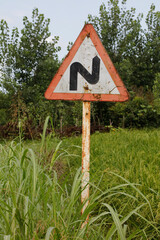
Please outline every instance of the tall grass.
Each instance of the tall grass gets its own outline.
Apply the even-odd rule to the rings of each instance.
[[[91,136],[91,145],[90,174],[91,184],[95,186],[99,186],[99,192],[104,192],[108,189],[112,189],[112,193],[109,198],[107,195],[105,202],[110,205],[123,216],[125,216],[138,207],[146,203],[138,212],[142,217],[135,215],[130,217],[127,221],[128,226],[127,229],[127,234],[129,234],[136,230],[140,236],[135,238],[140,240],[141,233],[145,239],[159,239],[160,205],[160,147],[160,129],[129,130],[117,129],[119,130],[114,129],[109,133],[105,133],[101,134],[97,132]],[[62,147],[70,149],[71,144],[81,146],[81,137],[75,137],[77,138],[64,139]],[[81,163],[81,159],[78,157],[70,160],[70,166],[73,172]],[[72,154],[80,154],[82,150],[72,146]],[[107,217],[106,225],[108,230],[110,220]],[[118,192],[113,189],[120,185],[122,185]],[[128,194],[137,198],[133,199],[127,196]],[[152,226],[156,226],[157,230]],[[129,184],[124,186],[123,184]],[[148,222],[145,221],[146,218]]]
[[[128,138],[126,144],[128,144],[130,133],[124,132],[120,136],[119,132],[106,135],[96,134],[92,136],[91,143],[91,162],[90,204],[82,216],[81,214],[82,204],[80,203],[81,187],[81,170],[80,165],[81,139],[77,138],[65,139],[61,141],[50,135],[47,138],[44,130],[41,143],[37,143],[33,142],[29,143],[13,141],[0,145],[0,239],[6,239],[15,240],[22,239],[26,240],[31,239],[78,239],[104,239],[108,240],[115,239],[160,239],[160,231],[158,222],[160,218],[160,204],[158,210],[159,197],[158,186],[146,186],[146,183],[141,182],[134,176],[135,172],[129,171],[132,176],[128,177],[127,160],[122,153],[117,157],[121,163],[110,165],[108,156],[116,155],[115,152],[120,150],[120,144],[115,145],[114,149],[106,151],[105,150],[109,144],[102,150],[104,139],[112,139],[113,142]],[[55,165],[57,161],[63,162],[66,164],[64,172],[56,169]],[[85,220],[88,214],[91,215],[88,224],[82,229],[82,224]],[[118,168],[121,164],[126,166],[126,171],[121,171],[125,167]],[[106,162],[102,164],[103,159],[106,154]],[[134,158],[134,151],[130,153]],[[98,140],[103,138],[103,142]],[[147,169],[147,164],[143,166]],[[51,149],[54,145],[54,151]],[[141,138],[140,134],[137,138]],[[156,159],[152,159],[154,163]]]
[[[21,152],[20,149],[20,145],[13,142],[7,146],[1,146],[1,155],[3,158],[1,164],[1,172],[0,176],[1,182],[0,213],[1,211],[0,224],[0,229],[1,235],[6,239],[10,237],[12,239],[49,239],[49,236],[54,235],[54,239],[60,239],[65,236],[67,237],[71,234],[76,237],[78,228],[80,236],[81,234],[80,226],[83,219],[77,212],[80,211],[79,201],[80,195],[80,170],[76,173],[70,193],[64,181],[63,186],[59,186],[57,175],[55,171],[50,175],[48,173],[48,166],[42,166],[39,164],[34,152],[32,149],[25,149],[21,147]]]

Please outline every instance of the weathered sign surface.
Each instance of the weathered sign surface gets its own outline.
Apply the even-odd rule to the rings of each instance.
[[[69,53],[63,62],[48,88],[45,94],[45,98],[52,100],[71,100],[94,101],[116,101],[120,102],[128,100],[128,93],[114,66],[112,62],[93,27],[91,24],[86,24],[72,47]]]

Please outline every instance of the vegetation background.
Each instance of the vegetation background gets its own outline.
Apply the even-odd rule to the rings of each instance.
[[[49,26],[50,20],[46,18],[37,9],[33,9],[31,21],[26,15],[23,19],[23,28],[20,32],[17,28],[10,30],[6,21],[2,19],[0,23],[0,116],[1,136],[13,135],[18,132],[18,124],[22,124],[24,136],[32,138],[37,136],[37,132],[42,128],[42,124],[48,114],[53,118],[54,128],[60,128],[60,126],[81,126],[81,102],[47,101],[44,97],[44,93],[61,63],[58,59],[57,53],[61,49],[58,45],[58,37],[54,36],[51,42],[45,41],[50,35]],[[126,10],[126,1],[113,0],[109,0],[106,4],[102,4],[99,9],[99,16],[88,15],[86,22],[92,23],[128,90],[130,94],[130,100],[126,103],[101,103],[99,102],[92,104],[91,120],[93,125],[103,126],[112,125],[116,127],[126,127],[130,128],[135,127],[158,127],[160,123],[159,119],[160,109],[159,99],[160,77],[160,14],[152,3],[145,20],[146,24],[146,29],[142,29],[142,24],[143,14],[136,14],[136,9]],[[69,43],[68,51],[73,44]],[[69,110],[70,114],[67,114]]]
[[[106,4],[101,4],[98,16],[88,16],[87,22],[92,23],[118,71],[130,94],[130,100],[125,103],[111,103],[97,102],[92,104],[91,117],[92,129],[97,130],[91,137],[90,203],[85,212],[81,215],[82,204],[80,202],[81,190],[81,136],[76,136],[77,132],[72,137],[59,139],[55,133],[59,128],[61,133],[70,126],[77,131],[81,134],[82,102],[50,101],[45,100],[44,93],[61,63],[58,58],[58,37],[54,37],[49,43],[46,39],[50,36],[49,25],[50,20],[46,18],[37,9],[33,9],[31,21],[25,16],[23,20],[24,28],[20,31],[16,28],[10,30],[6,21],[1,19],[0,26],[0,131],[1,139],[0,156],[0,239],[7,240],[33,240],[88,239],[119,240],[144,239],[155,240],[160,239],[160,188],[159,176],[160,138],[160,73],[160,14],[152,4],[145,20],[147,28],[143,29],[141,23],[143,18],[142,14],[136,15],[136,9],[125,10],[126,0],[108,0]],[[88,224],[83,228],[81,227],[89,213],[90,217]],[[73,44],[69,42],[68,51]],[[109,133],[100,133],[100,129]]]
[[[23,141],[21,135],[13,141],[1,142],[0,147],[0,185],[1,189],[0,200],[0,239],[5,240],[29,240],[27,239],[38,240],[86,239],[119,240],[129,240],[133,239],[142,240],[160,239],[160,187],[160,164],[159,160],[160,154],[160,130],[136,130],[114,129],[108,133],[96,133],[91,136],[90,187],[90,202],[84,213],[81,215],[82,204],[80,200],[81,192],[81,136],[75,137],[61,139],[55,137],[54,131],[45,137],[47,125],[49,118],[47,118],[45,123],[41,141],[37,140]],[[81,228],[82,224],[85,220],[88,214],[90,215],[88,224]]]

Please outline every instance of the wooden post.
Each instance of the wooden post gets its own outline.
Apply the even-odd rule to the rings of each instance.
[[[82,215],[88,205],[89,203],[89,175],[90,149],[90,102],[83,102],[83,112],[82,131],[82,188],[81,199],[82,205],[85,201],[86,202],[83,207],[82,212],[81,211]],[[89,216],[88,215],[86,220],[82,225],[82,227],[86,224],[89,218]]]

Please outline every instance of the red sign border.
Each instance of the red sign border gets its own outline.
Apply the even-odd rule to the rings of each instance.
[[[92,25],[93,24],[86,24],[82,30],[74,44],[66,57],[55,75],[52,80],[48,88],[45,93],[45,98],[49,100],[69,100],[76,101],[74,100],[89,101],[100,101],[117,102],[121,102],[126,101],[129,99],[129,95],[124,85],[109,56],[101,42],[95,30]],[[83,41],[86,37],[90,37],[92,41],[105,66],[106,67],[120,94],[102,94],[82,93],[55,93],[54,91],[57,85],[71,62]]]

